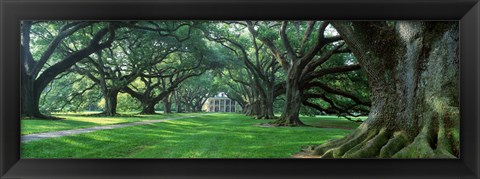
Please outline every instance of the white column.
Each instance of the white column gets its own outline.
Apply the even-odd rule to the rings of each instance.
[[[223,101],[224,107],[223,112],[226,112],[226,99],[223,99]]]

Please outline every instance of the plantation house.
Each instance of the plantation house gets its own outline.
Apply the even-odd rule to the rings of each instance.
[[[209,112],[238,112],[242,111],[240,105],[233,100],[229,99],[227,95],[223,92],[220,93],[213,97],[208,98],[207,100],[202,107],[202,111]]]

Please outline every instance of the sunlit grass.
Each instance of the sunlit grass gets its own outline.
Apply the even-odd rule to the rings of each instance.
[[[287,158],[299,151],[301,146],[319,144],[335,138],[340,138],[348,134],[352,130],[345,130],[346,127],[353,127],[359,124],[338,118],[322,119],[322,117],[301,117],[308,124],[318,124],[318,120],[331,127],[340,127],[341,129],[334,128],[306,127],[262,127],[257,125],[271,120],[255,120],[240,114],[208,114],[193,118],[189,118],[167,121],[159,123],[99,131],[90,133],[28,142],[21,145],[21,158]]]
[[[62,120],[41,120],[29,118],[30,119],[21,119],[21,134],[23,135],[43,132],[65,130],[72,129],[85,128],[102,125],[107,125],[134,122],[145,120],[151,120],[168,118],[175,117],[192,115],[192,113],[188,114],[178,113],[166,114],[144,115],[138,115],[134,113],[123,113],[118,116],[112,117],[104,117],[94,116],[90,115],[96,113],[90,113],[86,112],[84,113],[62,113],[52,114],[56,117],[63,118]]]

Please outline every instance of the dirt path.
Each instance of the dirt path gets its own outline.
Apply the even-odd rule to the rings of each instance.
[[[25,142],[49,138],[59,137],[71,135],[87,133],[100,130],[104,130],[120,128],[132,126],[149,124],[162,122],[170,120],[181,119],[186,118],[190,118],[199,117],[197,116],[183,116],[185,117],[180,117],[170,118],[155,120],[147,120],[143,121],[135,122],[120,124],[108,125],[91,127],[89,128],[73,129],[69,130],[57,131],[48,132],[32,134],[24,135],[21,136],[21,142]]]

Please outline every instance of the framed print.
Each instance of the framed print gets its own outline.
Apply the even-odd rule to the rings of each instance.
[[[311,0],[299,1],[131,1],[127,0],[57,1],[18,1],[2,0],[0,6],[1,45],[0,78],[1,178],[146,178],[465,178],[479,178],[479,124],[478,120],[480,4],[477,0],[455,1],[315,1]]]

